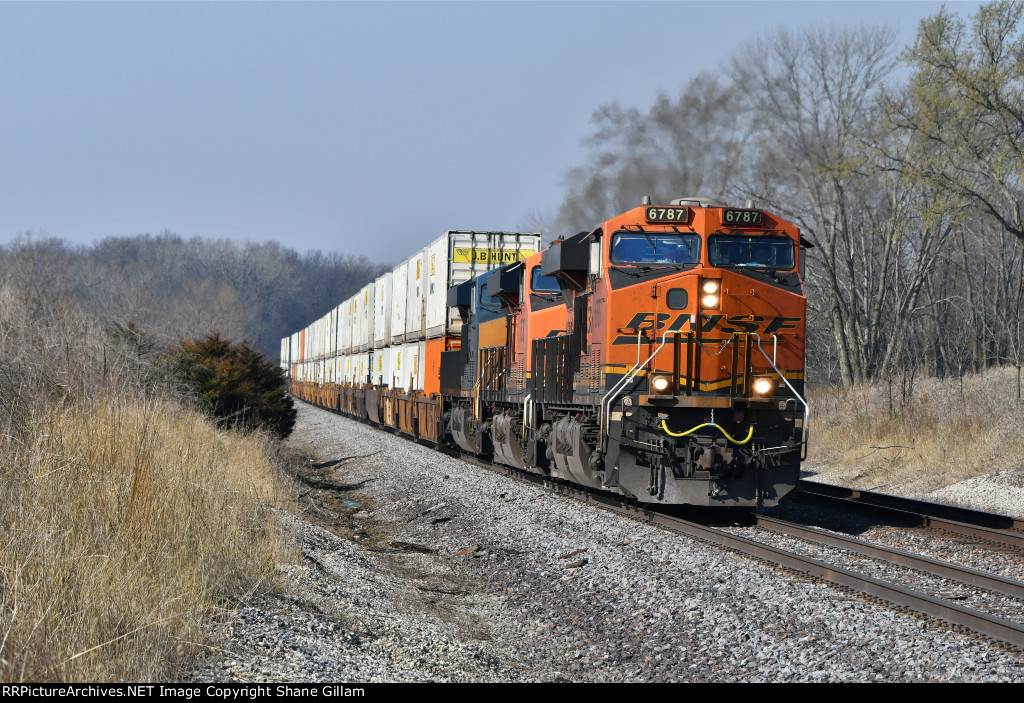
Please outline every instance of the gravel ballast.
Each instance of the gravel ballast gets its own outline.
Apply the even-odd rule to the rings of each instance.
[[[293,518],[303,554],[302,563],[284,567],[290,586],[283,595],[267,596],[241,606],[219,653],[194,675],[200,681],[828,681],[1024,681],[1024,653],[858,596],[599,509],[550,494],[326,411],[301,404],[293,443],[321,466],[316,478],[349,488],[327,496],[350,522],[331,533],[300,518]]]

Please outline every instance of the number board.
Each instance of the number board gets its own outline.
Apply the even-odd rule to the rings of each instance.
[[[722,219],[722,223],[737,226],[761,226],[763,223],[763,212],[759,210],[743,209],[727,209],[723,209]]]
[[[645,209],[645,217],[648,222],[659,222],[684,223],[688,220],[689,214],[689,208],[685,207],[676,207],[650,206]]]

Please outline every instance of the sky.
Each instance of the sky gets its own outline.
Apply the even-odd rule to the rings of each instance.
[[[395,264],[448,229],[520,230],[552,217],[563,198],[567,171],[588,161],[584,140],[592,131],[593,110],[609,102],[646,109],[661,91],[674,96],[697,73],[718,70],[746,41],[782,28],[884,24],[897,30],[901,46],[911,41],[921,19],[940,10],[939,2],[537,2],[0,2],[0,243],[26,233],[88,245],[107,237],[172,232],[185,237],[279,242],[302,251],[320,248]],[[977,2],[951,2],[949,8],[965,17],[977,10]]]

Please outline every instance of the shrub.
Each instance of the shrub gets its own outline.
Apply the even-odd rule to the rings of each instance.
[[[292,401],[285,391],[285,379],[281,369],[246,342],[233,342],[214,332],[201,339],[182,339],[174,363],[180,376],[208,406],[211,413],[223,427],[262,427],[283,438],[290,434],[295,424],[296,412]]]

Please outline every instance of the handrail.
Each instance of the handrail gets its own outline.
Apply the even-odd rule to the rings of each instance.
[[[493,383],[494,383],[502,377],[505,371],[506,370],[502,369],[497,376],[493,377],[488,383],[482,390],[490,390]]]
[[[642,364],[640,360],[640,349],[642,330],[638,330],[638,338],[637,345],[638,355],[637,362],[634,366],[605,396],[601,402],[601,420],[600,435],[602,442],[607,433],[607,416],[610,411],[610,405],[615,396],[636,376],[640,368],[646,366],[665,345],[669,334],[681,335],[680,330],[667,330],[663,335],[662,342]]]
[[[757,341],[759,351],[779,376],[785,386],[787,386],[798,400],[802,403],[805,409],[804,419],[802,431],[802,442],[806,448],[807,437],[810,415],[809,406],[807,402],[793,386],[782,372],[778,368],[775,363],[762,348],[760,335],[753,331],[751,334]]]
[[[642,329],[638,328],[637,333],[637,361],[627,374],[603,397],[600,403],[601,411],[599,434],[603,446],[603,439],[606,433],[605,424],[606,407],[606,402],[612,394],[617,393],[619,389],[627,380],[626,376],[631,373],[639,366],[641,353],[640,349],[641,339],[643,333]]]

